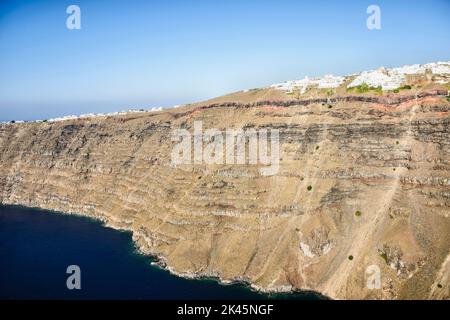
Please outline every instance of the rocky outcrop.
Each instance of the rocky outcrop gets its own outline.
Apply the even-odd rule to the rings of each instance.
[[[111,226],[132,231],[134,240],[142,252],[160,257],[162,265],[182,276],[216,276],[227,282],[244,281],[259,289],[269,291],[314,290],[337,299],[449,298],[449,294],[450,202],[450,103],[443,88],[412,91],[407,95],[402,94],[322,97],[313,100],[265,101],[248,104],[238,102],[185,107],[159,112],[75,119],[65,121],[0,125],[0,200],[6,204],[20,204],[91,216],[102,220]],[[263,165],[211,164],[193,164],[173,165],[170,158],[174,143],[171,139],[173,130],[183,128],[192,132],[195,121],[203,121],[203,127],[223,130],[230,128],[279,129],[280,135],[280,166],[275,175],[263,176],[258,169]],[[368,288],[369,266],[379,267],[382,287]]]

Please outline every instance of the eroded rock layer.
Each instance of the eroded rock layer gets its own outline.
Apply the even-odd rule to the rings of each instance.
[[[448,299],[450,266],[450,104],[444,91],[436,90],[405,95],[400,94],[380,97],[368,94],[358,98],[344,96],[306,101],[214,104],[206,106],[188,106],[162,112],[79,119],[48,123],[1,124],[0,129],[0,199],[3,203],[39,207],[100,218],[113,227],[131,230],[138,247],[144,252],[161,257],[169,270],[185,276],[209,275],[227,281],[242,280],[264,291],[313,290],[333,298],[346,299],[362,298],[375,299],[415,298]],[[174,166],[171,162],[173,130],[183,128],[192,132],[194,121],[203,121],[203,129],[214,128],[224,131],[229,128],[279,129],[280,135],[280,168],[274,176],[261,176],[258,165],[216,165],[198,164]],[[381,289],[377,287],[375,275],[380,270]]]

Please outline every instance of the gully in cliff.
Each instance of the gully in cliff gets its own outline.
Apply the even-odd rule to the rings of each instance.
[[[171,161],[172,165],[212,164],[263,165],[259,170],[260,174],[264,176],[274,175],[278,172],[280,159],[279,152],[279,129],[261,129],[257,130],[252,128],[244,130],[242,129],[227,129],[223,132],[215,128],[208,129],[203,132],[203,126],[202,121],[195,121],[193,135],[186,129],[177,129],[172,132],[172,142],[177,142],[173,147],[171,155]],[[248,144],[248,161],[246,161],[246,152]],[[192,158],[192,143],[194,148]],[[269,153],[269,141],[270,139],[270,156]],[[205,141],[206,145],[202,146]]]

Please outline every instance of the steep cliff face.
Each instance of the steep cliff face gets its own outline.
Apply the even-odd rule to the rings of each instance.
[[[441,88],[386,94],[369,93],[360,95],[336,94],[330,97],[317,95],[318,99],[270,100],[265,93],[257,103],[236,99],[234,103],[200,104],[160,112],[77,119],[67,121],[0,125],[0,200],[4,203],[39,207],[100,218],[113,227],[131,230],[137,245],[143,252],[159,256],[171,271],[187,276],[204,275],[219,277],[223,280],[243,280],[260,289],[278,291],[310,289],[339,299],[449,298],[450,252],[450,103]],[[279,170],[273,175],[260,175],[262,165],[234,164],[194,164],[172,165],[171,156],[175,143],[171,138],[173,130],[183,128],[193,133],[194,121],[202,121],[203,129],[214,128],[224,131],[229,128],[278,129],[280,145]],[[381,289],[376,286],[377,271],[380,271]]]

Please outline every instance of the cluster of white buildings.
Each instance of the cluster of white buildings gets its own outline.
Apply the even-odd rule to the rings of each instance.
[[[392,90],[400,87],[405,80],[404,74],[390,72],[384,68],[379,68],[381,69],[370,71],[366,71],[359,74],[347,87],[349,88],[356,87],[365,83],[371,87],[380,87],[384,90]]]
[[[408,65],[395,68],[386,68],[382,67],[376,70],[366,71],[345,77],[341,76],[327,75],[317,78],[311,78],[306,77],[300,80],[293,80],[271,85],[270,87],[275,89],[292,93],[297,89],[301,94],[305,93],[308,88],[313,87],[323,89],[337,88],[352,77],[353,79],[347,86],[347,88],[356,87],[364,83],[371,87],[380,87],[384,90],[393,90],[402,86],[406,79],[406,75],[432,73],[437,83],[446,83],[450,82],[450,61],[445,62],[439,62],[433,63]],[[95,113],[79,115],[72,115],[56,118],[48,119],[47,122],[54,122],[85,118],[104,117],[130,114],[131,113],[150,112],[161,111],[162,107],[145,110],[132,110],[108,113]],[[15,123],[22,123],[25,121],[15,121]],[[33,122],[42,122],[42,120],[37,120]],[[181,105],[173,108],[181,107]]]
[[[320,78],[313,78],[311,79],[307,77],[303,79],[299,80],[287,81],[283,83],[275,84],[271,85],[271,87],[280,90],[291,92],[295,89],[299,89],[301,94],[305,92],[308,87],[314,86],[320,88],[335,88],[341,85],[345,81],[345,77],[329,75],[325,75],[324,77]]]
[[[450,61],[446,62],[440,62],[424,64],[418,64],[389,69],[382,67],[376,70],[366,71],[346,77],[327,75],[323,77],[310,79],[306,77],[300,80],[288,81],[281,83],[271,85],[270,87],[280,90],[291,92],[298,89],[302,95],[309,87],[326,88],[336,88],[343,84],[346,80],[353,76],[356,77],[346,86],[349,88],[355,87],[365,83],[372,87],[380,87],[384,90],[391,90],[399,88],[405,81],[406,75],[417,74],[424,74],[428,71],[435,75],[442,76],[436,81],[440,83],[445,83],[450,81]]]
[[[138,110],[132,109],[125,111],[106,113],[93,113],[80,115],[78,116],[74,115],[70,115],[62,117],[49,119],[46,121],[51,122],[55,122],[68,120],[79,119],[87,118],[102,117],[114,116],[121,115],[125,115],[133,113],[154,112],[163,110],[161,106],[156,108],[152,108],[148,110],[144,110],[142,109]]]
[[[147,110],[141,109],[140,110],[132,109],[125,111],[114,112],[108,113],[93,113],[78,115],[69,115],[61,117],[48,119],[47,122],[57,122],[69,120],[82,119],[100,117],[116,116],[121,115],[125,115],[133,113],[154,112],[158,111],[162,111],[164,109],[161,107],[155,107]],[[25,121],[20,120],[18,121],[14,121],[13,123],[24,123]],[[29,121],[32,122],[42,122],[45,120],[35,120],[33,121]],[[11,123],[13,122],[1,122],[4,123]]]

